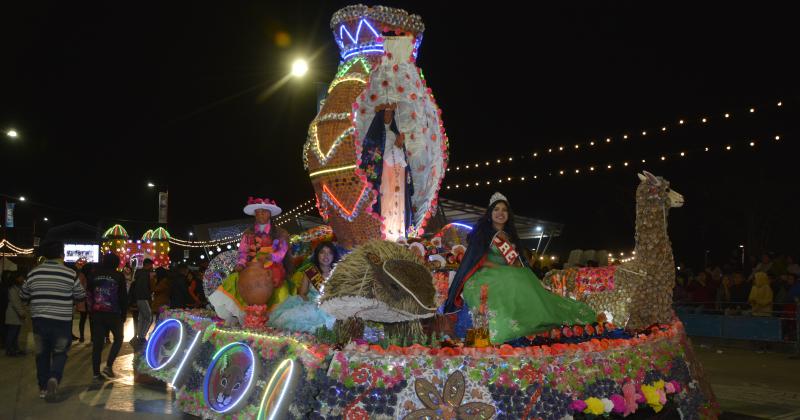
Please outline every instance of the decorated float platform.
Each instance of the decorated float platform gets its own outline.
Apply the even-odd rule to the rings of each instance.
[[[170,384],[174,389],[177,407],[185,413],[208,419],[276,419],[280,418],[359,419],[422,419],[426,418],[503,419],[557,419],[605,417],[616,418],[716,418],[717,408],[712,391],[703,381],[701,367],[696,363],[682,325],[677,318],[670,324],[660,325],[633,336],[608,324],[562,328],[557,339],[550,333],[532,338],[518,346],[467,347],[451,342],[432,342],[402,346],[381,341],[374,344],[359,339],[341,348],[328,342],[330,337],[268,329],[256,331],[225,327],[209,310],[169,310],[164,312],[145,349],[134,361],[137,372]]]
[[[267,328],[265,302],[246,298],[247,307],[262,305],[251,323],[249,312],[236,323],[205,310],[166,310],[134,363],[139,380],[156,379],[173,386],[179,410],[206,419],[529,419],[630,418],[716,418],[718,412],[713,393],[705,381],[682,325],[671,311],[675,269],[666,223],[668,210],[684,203],[665,179],[643,172],[636,193],[636,261],[616,267],[570,271],[552,270],[542,281],[551,292],[581,301],[625,329],[606,323],[564,326],[492,346],[488,323],[511,322],[517,318],[492,316],[486,308],[491,290],[481,290],[475,326],[464,342],[447,336],[449,318],[439,314],[465,252],[466,232],[455,223],[440,229],[429,242],[409,240],[436,231],[428,224],[437,212],[438,194],[449,160],[449,142],[433,95],[416,63],[425,26],[420,17],[392,7],[352,5],[337,11],[329,24],[343,59],[323,105],[310,126],[302,158],[315,192],[317,207],[327,227],[292,241],[294,256],[303,256],[304,245],[334,234],[340,246],[350,251],[320,285],[317,309],[337,319],[332,330],[318,328],[313,335]],[[208,297],[233,272],[238,251],[219,252],[206,271],[203,282]],[[386,132],[397,125],[396,139],[406,150],[406,177],[382,171]],[[378,201],[384,181],[405,198],[381,208]],[[520,255],[507,243],[499,248],[509,264],[525,271]],[[268,287],[273,279],[264,275],[257,284]]]

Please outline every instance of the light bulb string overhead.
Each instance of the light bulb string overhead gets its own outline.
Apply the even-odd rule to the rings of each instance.
[[[783,137],[779,135],[775,135],[769,140],[762,140],[748,139],[735,143],[729,143],[724,145],[708,146],[674,152],[657,154],[656,156],[647,158],[620,160],[598,164],[587,164],[577,167],[552,169],[531,175],[500,177],[475,181],[453,183],[446,185],[445,189],[449,190],[482,187],[500,184],[508,184],[542,180],[548,177],[563,177],[561,176],[592,174],[611,171],[612,170],[639,167],[650,164],[671,161],[699,155],[701,156],[714,152],[727,153],[734,150],[743,149],[755,151],[762,149],[765,144],[782,143]]]
[[[671,124],[664,124],[654,128],[633,130],[614,136],[596,137],[582,142],[564,143],[557,145],[542,147],[525,155],[524,158],[539,159],[549,156],[559,155],[568,152],[579,152],[585,150],[595,150],[598,146],[620,143],[630,143],[631,140],[652,137],[656,134],[666,135],[674,128],[685,127],[694,123],[700,126],[708,126],[712,119],[730,120],[734,118],[734,114],[727,112],[704,115],[691,119],[687,118],[679,118]],[[473,170],[511,163],[520,157],[510,156],[480,161],[473,163],[448,164],[447,172]],[[750,107],[742,113],[748,115],[758,114],[757,110],[769,107]],[[784,102],[779,100],[774,103],[775,108],[780,109],[784,106]]]

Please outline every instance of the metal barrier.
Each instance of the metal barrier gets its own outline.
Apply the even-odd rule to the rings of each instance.
[[[729,308],[738,305],[748,307],[739,303],[725,302],[721,304],[715,302],[698,302],[700,303],[679,304],[675,305],[675,312],[683,323],[688,335],[710,337],[734,339],[779,342],[793,342],[796,353],[800,354],[800,303],[795,303],[795,311],[773,311],[773,316],[752,316],[746,310],[739,314],[726,313],[721,309],[710,309],[709,306],[720,308]]]

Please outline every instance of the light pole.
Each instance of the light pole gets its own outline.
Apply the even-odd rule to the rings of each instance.
[[[745,266],[745,246],[744,244],[740,244],[739,247],[741,250],[741,258],[742,270],[744,270]]]
[[[157,217],[158,223],[166,225],[168,222],[168,201],[169,193],[167,185],[158,185],[152,182],[147,182],[147,187],[151,189],[158,189],[157,213]],[[164,191],[159,191],[163,188]]]

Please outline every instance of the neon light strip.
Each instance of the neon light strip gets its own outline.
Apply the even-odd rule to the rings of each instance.
[[[217,351],[213,357],[211,365],[208,367],[204,381],[204,393],[207,405],[212,410],[220,414],[225,413],[236,407],[243,398],[249,394],[250,389],[255,381],[256,373],[256,360],[252,349],[248,346],[240,342],[234,342],[228,344]],[[244,347],[248,351],[250,358],[250,362],[253,364],[251,377],[244,391],[240,395],[238,399],[230,404],[227,408],[221,411],[215,409],[212,404],[209,403],[208,394],[208,383],[214,368],[221,354],[229,348],[238,345]]]
[[[362,65],[367,73],[368,75],[372,70],[370,65],[364,57],[357,57],[341,65],[341,69],[337,72],[336,77],[340,77],[348,73],[349,71],[356,63],[361,62]]]
[[[323,190],[336,205],[349,217],[356,211],[359,204],[364,193],[368,186],[368,183],[364,183],[362,190],[357,199],[354,207],[349,211],[345,208],[332,192],[329,190],[327,185],[323,185]]]
[[[367,26],[371,31],[375,37],[378,37],[379,35],[375,29],[370,24],[366,19],[362,19],[362,22],[367,25]]]
[[[451,223],[451,225],[459,226],[465,228],[470,229],[468,230],[473,230],[473,227],[462,223]]]
[[[372,45],[368,45],[363,47],[358,47],[343,53],[342,58],[345,60],[355,55],[364,53],[383,53],[384,49],[383,44],[376,44]]]
[[[183,338],[183,324],[176,319],[172,318],[161,323],[154,331],[151,335],[151,339],[147,343],[145,353],[147,362],[149,367],[154,370],[160,370],[170,363],[178,352],[181,346]],[[164,329],[166,325],[173,322],[177,323],[179,328],[179,341],[175,351],[169,358],[169,359],[159,366],[154,366],[151,359],[151,347],[152,343],[158,341],[159,335],[164,333]]]
[[[336,139],[331,146],[327,153],[322,152],[319,142],[317,126],[316,122],[313,122],[311,129],[310,140],[313,146],[312,150],[316,156],[320,164],[325,165],[343,140],[355,132],[355,128],[351,127],[344,130]]]
[[[181,362],[171,382],[174,386],[188,358],[203,332],[202,331],[198,331],[195,336],[189,348],[185,351],[183,360]]]
[[[347,29],[343,23],[340,27],[340,39],[343,43],[344,39],[342,32],[346,33],[348,37],[354,43],[352,44],[357,44],[360,36],[361,29],[364,24],[368,27],[375,37],[378,37],[379,35],[375,29],[366,21],[363,17],[359,22],[356,32],[355,39]]]
[[[275,370],[266,388],[262,399],[257,417],[258,420],[263,420],[265,416],[264,412],[266,403],[271,402],[274,393],[274,389],[281,385],[277,382],[282,378],[278,378],[279,375],[287,378],[284,382],[278,398],[276,404],[270,404],[273,409],[269,414],[268,420],[272,420],[276,418],[278,412],[274,408],[279,407],[285,396],[286,392],[289,387],[294,369],[294,361],[290,359],[285,359]],[[288,374],[285,374],[285,365],[289,363]]]
[[[346,165],[348,166],[343,166],[341,167],[322,170],[313,172],[308,175],[312,178],[323,174],[334,172],[348,170],[357,168],[357,165]]]
[[[366,85],[367,81],[366,78],[361,76],[359,73],[351,73],[343,77],[335,80],[331,83],[328,89],[328,94],[339,84],[344,82],[353,81],[359,82]]]

